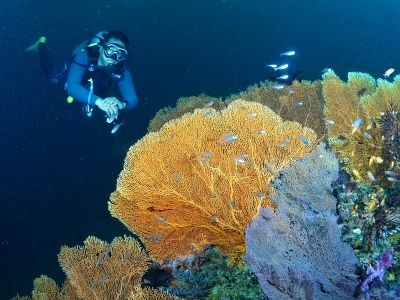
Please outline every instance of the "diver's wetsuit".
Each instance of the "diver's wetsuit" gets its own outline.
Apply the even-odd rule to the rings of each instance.
[[[85,104],[94,105],[96,100],[100,97],[103,98],[113,96],[109,94],[111,93],[110,87],[112,84],[112,75],[105,70],[97,67],[92,73],[93,76],[88,76],[87,72],[88,60],[88,55],[87,51],[82,51],[75,56],[73,61],[70,66],[67,81],[67,93],[76,100]],[[126,109],[129,110],[134,109],[137,105],[138,101],[131,75],[129,71],[126,68],[122,74],[122,79],[117,82],[118,89],[127,105]],[[82,85],[85,85],[85,77],[93,78],[93,94],[90,95],[90,91]]]
[[[88,104],[94,106],[96,101],[99,97],[104,98],[112,96],[113,85],[116,80],[112,78],[112,74],[104,69],[98,68],[91,72],[88,71],[88,54],[86,50],[80,52],[75,56],[73,61],[69,64],[65,63],[64,65],[54,68],[53,63],[48,53],[44,44],[40,42],[38,49],[41,67],[46,77],[54,83],[59,83],[64,85],[66,81],[66,87],[68,94],[76,100],[84,104]],[[118,88],[123,98],[123,101],[127,103],[126,109],[129,110],[133,109],[137,106],[138,102],[137,96],[129,70],[125,69],[122,75],[122,79],[115,84]],[[90,86],[88,79],[93,78],[93,93],[91,94],[88,87]]]

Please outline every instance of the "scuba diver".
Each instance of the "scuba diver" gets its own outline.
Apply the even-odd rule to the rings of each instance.
[[[104,112],[108,123],[115,123],[112,133],[116,131],[114,128],[121,125],[115,122],[121,110],[132,110],[137,106],[138,101],[131,74],[127,68],[129,39],[125,34],[119,31],[113,31],[109,32],[103,31],[98,33],[90,39],[84,42],[75,48],[73,52],[72,60],[59,67],[54,68],[52,60],[47,51],[45,46],[46,38],[42,37],[33,45],[25,49],[25,51],[36,51],[39,53],[40,65],[47,79],[56,84],[62,84],[67,92],[69,96],[67,100],[70,104],[76,100],[82,104],[83,111],[90,117],[93,112],[93,108],[97,107]],[[123,99],[114,98],[116,86],[117,87]]]

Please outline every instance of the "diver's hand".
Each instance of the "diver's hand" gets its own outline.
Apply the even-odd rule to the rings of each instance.
[[[114,97],[108,97],[104,99],[106,103],[106,104],[110,105],[114,105],[118,106],[119,111],[120,110],[124,109],[127,105],[126,103],[119,100],[118,98]]]
[[[127,104],[127,103],[120,101],[118,101],[118,106],[119,110],[122,110],[126,108]]]
[[[98,106],[98,108],[102,110],[106,113],[108,117],[114,116],[119,114],[119,110],[118,105],[115,104],[114,101],[110,101],[110,99],[108,98],[104,99],[100,98],[98,98],[95,103],[96,106]]]

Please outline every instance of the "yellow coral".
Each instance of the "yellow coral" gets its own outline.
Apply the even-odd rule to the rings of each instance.
[[[334,72],[330,72],[324,77],[323,84],[323,94],[326,102],[325,115],[326,119],[334,121],[334,126],[328,126],[328,132],[329,138],[335,139],[340,137],[349,138],[354,127],[352,125],[355,120],[362,117],[363,122],[358,130],[362,131],[367,126],[368,120],[368,116],[361,105],[360,99],[362,95],[368,92],[371,92],[371,82],[373,79],[369,76],[359,73],[349,73],[349,79],[348,83],[343,82]],[[363,83],[363,78],[365,82]]]
[[[398,107],[400,106],[400,77],[398,74],[394,79],[393,83],[387,81],[383,79],[378,79],[376,91],[367,95],[363,96],[361,99],[361,103],[364,109],[369,117],[380,117],[382,112],[391,107],[390,103],[391,103]]]
[[[158,132],[148,134],[128,150],[123,170],[119,177],[116,191],[111,196],[109,203],[110,212],[141,238],[150,252],[157,260],[201,251],[205,245],[217,245],[222,252],[234,259],[238,259],[244,252],[244,230],[257,215],[259,207],[271,206],[269,185],[272,179],[283,166],[291,163],[311,150],[316,140],[316,134],[310,128],[302,128],[297,122],[284,122],[271,109],[258,103],[237,100],[220,112],[211,109],[200,109],[169,122]],[[205,115],[211,111],[212,115]]]
[[[358,180],[375,180],[378,165],[371,165],[371,157],[378,157],[382,156],[382,140],[376,120],[378,110],[385,110],[385,102],[380,95],[384,92],[386,85],[382,83],[375,87],[375,81],[370,75],[361,73],[349,73],[347,83],[343,82],[335,73],[331,72],[324,75],[323,86],[323,92],[326,103],[326,107],[325,111],[326,119],[334,121],[335,125],[328,125],[328,130],[329,144],[342,163],[350,175],[358,174],[354,178]],[[357,124],[357,120],[362,120],[361,124]]]

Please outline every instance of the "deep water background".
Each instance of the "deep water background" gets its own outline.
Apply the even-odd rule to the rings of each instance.
[[[149,121],[161,107],[174,106],[178,97],[205,94],[224,98],[266,78],[269,74],[264,65],[278,61],[279,53],[294,49],[298,54],[288,60],[291,70],[301,69],[305,80],[319,79],[323,68],[330,67],[344,80],[349,71],[366,72],[377,78],[388,68],[400,69],[400,28],[399,23],[400,3],[396,1],[343,1],[338,1],[194,0],[172,0],[58,1],[43,0],[31,1],[16,0],[3,2],[0,12],[0,130],[1,134],[0,159],[0,299],[7,299],[17,294],[26,295],[31,293],[33,280],[44,273],[60,283],[65,279],[56,257],[62,244],[79,246],[88,235],[95,235],[110,242],[113,237],[129,233],[119,221],[111,217],[107,208],[108,195],[113,191],[128,147],[144,135]],[[67,104],[64,92],[45,81],[40,69],[36,52],[24,53],[23,49],[44,34],[48,39],[48,47],[56,64],[66,60],[75,46],[97,31],[120,29],[130,36],[132,44],[130,65],[140,102],[138,108],[125,116],[125,125],[114,135],[109,134],[111,129],[98,112],[91,120],[82,114],[79,107]]]

